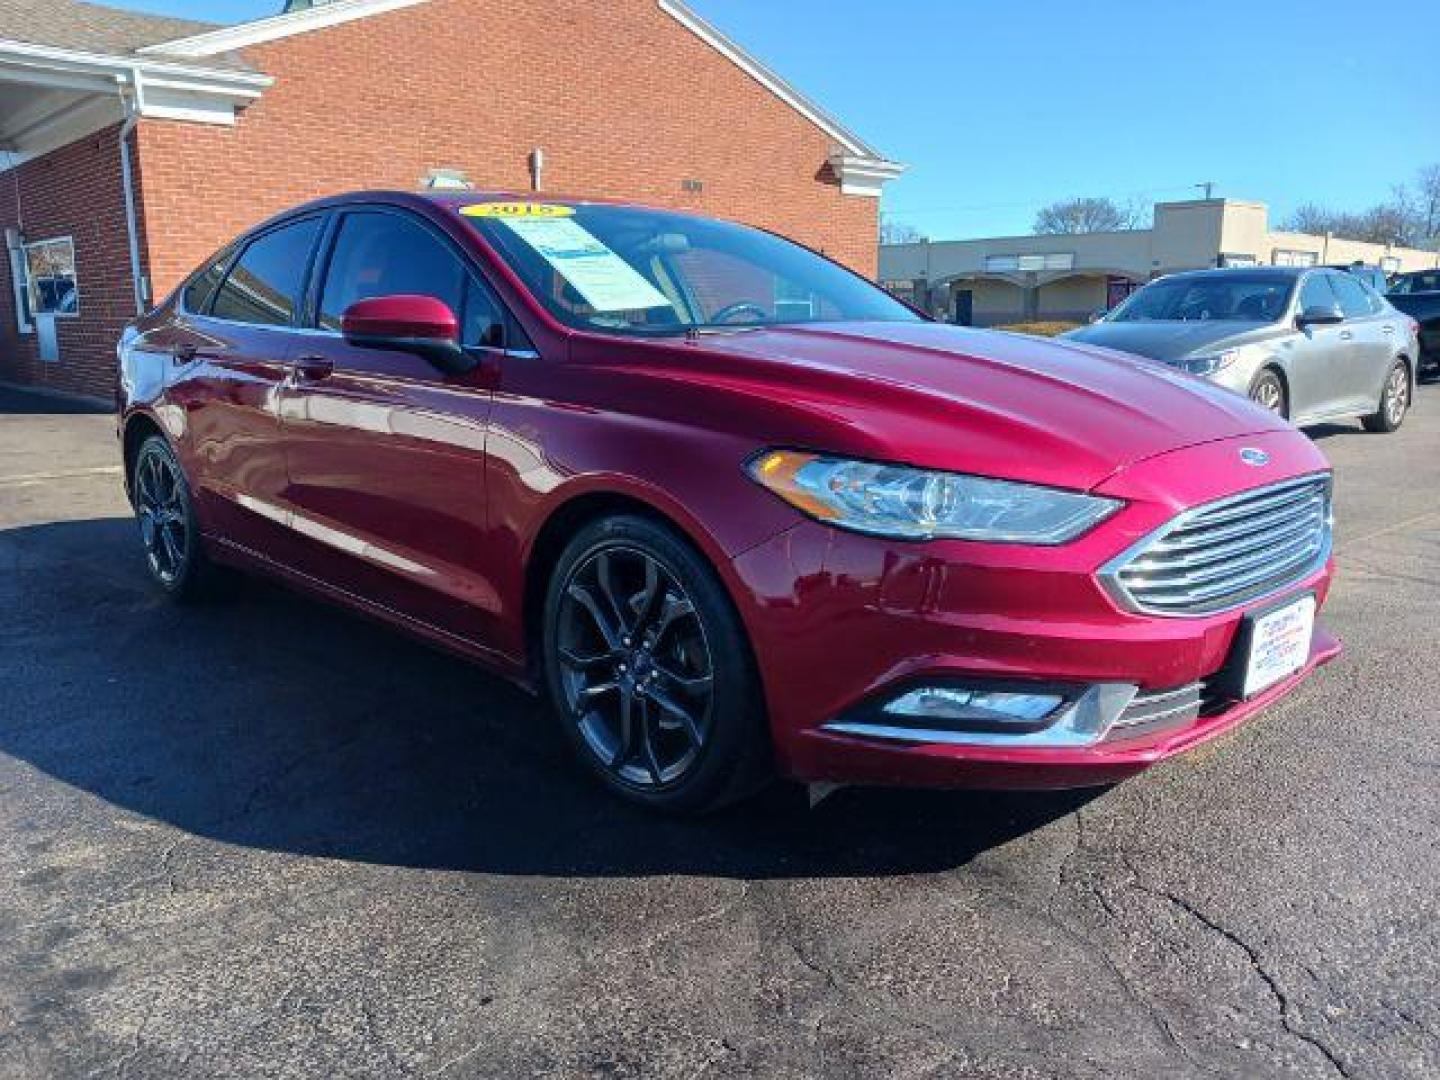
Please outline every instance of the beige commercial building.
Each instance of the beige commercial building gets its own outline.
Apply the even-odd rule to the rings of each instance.
[[[1168,273],[1221,266],[1350,264],[1356,261],[1379,266],[1388,273],[1440,267],[1440,253],[1271,230],[1265,203],[1226,199],[1209,199],[1156,204],[1152,229],[882,245],[879,262],[881,282],[892,292],[946,320],[982,326],[1037,320],[1083,321],[1099,310],[1114,306],[1138,286]]]

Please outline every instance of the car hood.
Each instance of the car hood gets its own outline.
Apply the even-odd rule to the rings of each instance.
[[[1173,362],[1200,351],[1215,351],[1250,344],[1276,335],[1275,324],[1219,321],[1129,322],[1102,322],[1068,332],[1063,339],[1102,346],[1165,362]]]
[[[817,430],[775,431],[775,438],[806,438],[817,448],[1085,490],[1137,461],[1187,446],[1263,431],[1294,430],[1244,398],[1158,364],[1082,344],[927,323],[849,323],[776,328],[702,336],[674,376],[694,390],[711,381],[767,398],[774,412],[823,420]]]

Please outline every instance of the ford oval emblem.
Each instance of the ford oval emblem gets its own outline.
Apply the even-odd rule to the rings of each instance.
[[[1240,450],[1239,455],[1242,461],[1248,465],[1255,467],[1262,467],[1268,464],[1271,459],[1269,453],[1261,449],[1248,447]]]

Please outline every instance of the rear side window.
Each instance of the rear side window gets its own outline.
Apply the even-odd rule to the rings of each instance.
[[[250,324],[284,326],[292,323],[310,254],[320,227],[321,218],[311,218],[272,230],[251,242],[232,269],[215,297],[211,314],[215,317]]]
[[[463,264],[445,245],[416,221],[396,214],[375,212],[350,213],[344,216],[329,265],[320,305],[319,325],[338,331],[343,312],[357,301],[382,296],[401,294],[428,295],[444,301],[458,318],[464,317],[467,276]]]
[[[207,266],[192,277],[183,290],[182,303],[185,310],[191,313],[204,313],[211,297],[223,277],[225,268],[231,252],[228,250],[216,258]]]
[[[1332,286],[1335,290],[1345,318],[1358,318],[1367,316],[1373,313],[1365,290],[1356,279],[1347,274],[1329,275]]]

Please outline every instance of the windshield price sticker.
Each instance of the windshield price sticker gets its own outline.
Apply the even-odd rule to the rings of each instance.
[[[673,306],[665,296],[629,264],[582,226],[567,217],[516,216],[501,218],[502,223],[541,255],[581,296],[597,313],[610,313]]]
[[[479,218],[522,219],[551,219],[572,217],[576,211],[573,207],[564,205],[518,202],[494,202],[468,205],[460,208],[459,213],[465,216]]]

